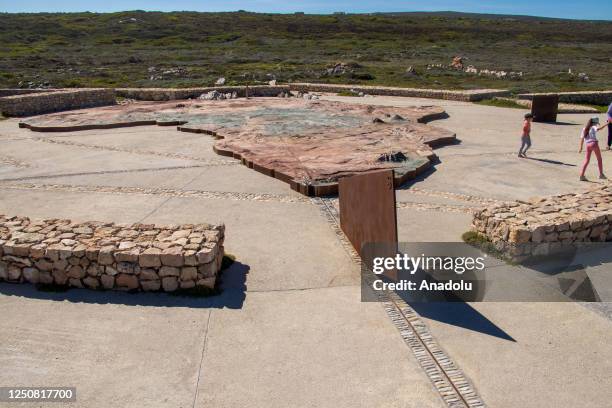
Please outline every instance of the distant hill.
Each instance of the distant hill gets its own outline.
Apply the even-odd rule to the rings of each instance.
[[[526,15],[504,14],[473,13],[449,11],[431,11],[429,12],[384,12],[372,13],[375,14],[403,16],[408,16],[412,15],[417,16],[438,16],[452,18],[475,18],[480,19],[484,18],[492,20],[500,19],[519,20],[546,20],[569,21],[603,21],[601,20],[580,20],[551,17],[546,17]]]
[[[127,11],[119,13],[74,13],[0,14],[0,87],[65,86],[194,86],[211,85],[221,76],[226,77],[228,84],[265,83],[270,80],[379,84],[401,86],[466,89],[480,87],[510,88],[515,91],[571,90],[612,88],[612,22],[568,20],[523,16],[507,16],[448,12],[311,15],[297,14],[261,14],[245,12],[221,13]],[[448,69],[452,57],[463,56],[464,70]],[[474,65],[476,73],[464,72],[468,65]]]

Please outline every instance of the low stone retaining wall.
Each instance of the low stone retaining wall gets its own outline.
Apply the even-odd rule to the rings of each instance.
[[[74,223],[69,220],[52,219],[39,221],[32,221],[25,217],[9,217],[0,215],[0,281],[54,284],[63,286],[132,291],[172,291],[197,287],[214,289],[223,256],[224,226],[214,226],[206,224],[188,225],[117,224],[98,222]]]
[[[116,91],[117,96],[138,100],[151,101],[156,101],[179,100],[183,99],[196,98],[203,94],[216,90],[221,93],[231,93],[236,92],[238,97],[244,97],[246,94],[246,86],[221,86],[219,87],[185,88],[117,88]],[[249,86],[249,96],[256,97],[277,97],[280,93],[289,91],[288,86],[271,86],[263,85],[261,86]]]
[[[60,90],[45,92],[9,96],[0,98],[0,113],[6,116],[27,116],[58,111],[108,105],[112,105],[116,103],[115,91],[112,89],[80,89],[76,90]]]
[[[17,95],[31,94],[36,93],[48,92],[51,90],[47,89],[20,89],[2,88],[4,89],[0,89],[0,97],[3,97]]]
[[[255,97],[277,96],[282,92],[292,91],[297,92],[310,92],[333,93],[354,90],[365,94],[443,99],[463,101],[474,101],[492,98],[496,96],[506,96],[511,93],[506,90],[482,90],[460,91],[390,87],[346,85],[299,83],[290,83],[277,86],[269,86],[265,85],[249,87],[249,95]],[[214,90],[223,93],[230,93],[235,92],[241,97],[245,96],[245,86],[225,86],[221,87],[187,88],[183,89],[176,88],[172,89],[164,88],[116,88],[117,96],[139,100],[153,100],[157,101],[168,100],[176,100],[194,98]]]
[[[531,100],[534,96],[545,95],[559,95],[559,102],[576,103],[583,103],[599,105],[607,105],[612,102],[612,90],[608,90],[604,91],[596,91],[574,92],[544,93],[519,94],[518,99],[527,99]]]
[[[370,95],[429,98],[462,101],[477,101],[485,99],[489,99],[498,96],[506,96],[510,95],[510,91],[506,90],[492,89],[470,90],[461,91],[459,90],[445,90],[427,89],[373,86],[347,85],[325,84],[299,83],[292,83],[288,86],[292,91],[305,92],[344,92],[352,90]]]
[[[475,231],[486,236],[498,249],[513,259],[519,260],[533,256],[543,256],[562,252],[580,243],[591,242],[603,242],[612,240],[612,184],[608,184],[580,193],[564,194],[547,197],[501,204],[475,212],[472,225]]]

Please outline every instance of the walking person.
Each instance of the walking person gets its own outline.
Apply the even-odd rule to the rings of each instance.
[[[591,154],[594,153],[598,162],[599,178],[602,179],[607,179],[603,172],[602,158],[597,138],[597,132],[607,126],[609,125],[607,123],[597,128],[599,121],[599,117],[592,117],[587,123],[581,134],[579,153],[583,151],[583,146],[586,142],[586,155],[584,164],[583,164],[580,176],[580,181],[587,181],[585,174],[586,169],[590,161]]]
[[[531,140],[530,136],[531,130],[531,124],[534,116],[530,113],[524,115],[524,119],[521,140],[521,146],[518,153],[518,158],[527,158],[526,154],[527,150],[531,147]]]
[[[607,113],[608,129],[607,150],[610,150],[612,145],[612,102],[611,102],[608,108]]]

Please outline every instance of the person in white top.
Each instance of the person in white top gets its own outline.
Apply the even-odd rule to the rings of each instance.
[[[581,134],[579,153],[582,152],[584,144],[586,143],[586,158],[581,170],[580,179],[582,181],[587,181],[585,174],[586,169],[590,161],[591,154],[594,153],[597,159],[600,179],[607,179],[603,172],[602,159],[597,138],[597,132],[607,126],[609,125],[607,123],[597,128],[599,121],[599,117],[592,117],[587,123]]]

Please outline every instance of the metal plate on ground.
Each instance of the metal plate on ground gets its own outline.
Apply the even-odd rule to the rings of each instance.
[[[533,96],[531,112],[533,114],[535,122],[556,122],[557,118],[558,111],[559,95],[538,95],[540,96]]]

